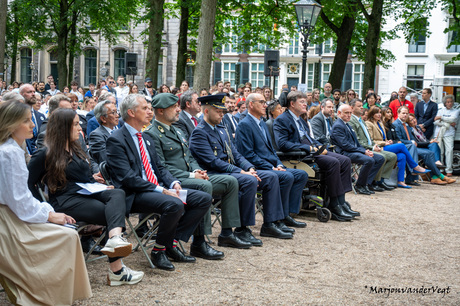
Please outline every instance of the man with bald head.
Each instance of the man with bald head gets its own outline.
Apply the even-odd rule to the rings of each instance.
[[[407,106],[409,110],[409,113],[414,113],[414,105],[408,100],[406,98],[408,92],[406,88],[407,87],[401,87],[398,92],[398,99],[393,100],[390,104],[389,106],[392,110],[395,121],[398,117],[398,111],[399,107],[403,106]]]
[[[19,92],[24,98],[25,103],[32,107],[31,111],[32,113],[32,121],[34,122],[35,126],[33,130],[33,136],[31,139],[27,139],[26,141],[28,152],[32,155],[37,149],[36,142],[39,131],[42,123],[45,119],[45,115],[44,115],[33,108],[36,103],[37,103],[37,99],[35,95],[35,91],[34,87],[30,84],[24,84],[19,88]]]
[[[327,98],[332,99],[332,85],[330,83],[326,83],[324,86],[324,93],[320,94],[319,100],[322,101]]]
[[[338,111],[338,118],[334,124],[331,133],[331,140],[332,144],[336,145],[336,152],[350,158],[353,164],[354,163],[362,165],[355,187],[355,190],[359,193],[369,195],[375,193],[368,188],[368,185],[371,185],[375,177],[383,165],[385,161],[384,157],[373,153],[372,151],[361,146],[359,142],[356,134],[348,123],[351,119],[352,113],[352,108],[348,105],[342,105]]]

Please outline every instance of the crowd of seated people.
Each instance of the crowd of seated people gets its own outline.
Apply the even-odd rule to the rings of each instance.
[[[446,97],[445,108],[439,110],[431,98],[431,89],[424,89],[421,101],[415,105],[406,99],[407,89],[402,86],[388,106],[383,108],[379,97],[372,89],[367,92],[364,105],[354,90],[341,91],[326,83],[323,94],[319,89],[305,93],[284,85],[279,101],[269,87],[253,88],[249,82],[232,89],[230,82],[217,82],[214,86],[194,91],[185,80],[177,88],[163,84],[156,91],[147,77],[142,91],[133,83],[125,84],[123,76],[116,78],[109,77],[91,86],[86,93],[74,82],[60,93],[51,77],[47,83],[26,84],[2,91],[0,106],[0,161],[9,166],[0,168],[1,177],[13,176],[17,189],[4,185],[0,186],[0,227],[13,226],[41,232],[36,238],[38,242],[51,240],[63,243],[73,255],[20,242],[22,237],[8,234],[0,239],[16,244],[19,252],[54,253],[75,273],[61,278],[71,293],[60,301],[61,295],[43,284],[43,294],[30,291],[24,282],[55,271],[33,270],[26,261],[16,258],[18,270],[0,268],[0,283],[11,299],[23,303],[40,303],[46,294],[54,297],[56,304],[69,304],[75,300],[92,296],[81,249],[89,249],[86,240],[79,240],[75,230],[67,227],[79,221],[106,227],[108,240],[95,250],[109,257],[108,285],[138,284],[143,278],[144,272],[131,270],[121,260],[131,253],[132,245],[123,237],[126,216],[133,212],[143,215],[155,213],[160,216],[158,230],[150,256],[156,268],[170,271],[175,269],[173,262],[186,263],[195,262],[197,257],[208,260],[225,259],[224,251],[213,248],[204,238],[212,233],[211,218],[211,203],[220,200],[221,227],[217,247],[244,249],[262,246],[265,238],[292,239],[305,231],[306,223],[296,219],[301,208],[302,194],[309,178],[306,171],[286,167],[276,153],[300,151],[313,158],[325,175],[327,205],[334,220],[345,222],[359,219],[360,213],[352,209],[345,195],[354,189],[356,193],[366,195],[420,186],[420,175],[427,177],[432,184],[445,185],[453,183],[451,149],[459,111],[452,110],[454,96]],[[106,163],[113,186],[107,186],[99,192],[83,195],[81,183],[106,184],[99,170],[100,163]],[[256,193],[262,194],[263,220],[258,238],[254,233]],[[193,237],[188,255],[179,246],[181,240],[186,242]],[[38,189],[44,186],[48,192],[48,202],[43,202]],[[3,258],[12,258],[14,253],[1,249]],[[353,164],[362,166],[356,176],[352,176]],[[389,180],[396,171],[397,182]],[[186,200],[179,197],[186,190]]]

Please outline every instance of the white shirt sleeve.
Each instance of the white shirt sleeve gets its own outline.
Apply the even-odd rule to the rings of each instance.
[[[16,215],[20,219],[25,222],[34,223],[46,223],[50,212],[54,212],[53,206],[45,202],[42,203],[33,197],[28,187],[27,182],[29,173],[24,158],[24,153],[20,147],[12,145],[9,141],[0,147],[0,183],[0,203],[7,205]]]

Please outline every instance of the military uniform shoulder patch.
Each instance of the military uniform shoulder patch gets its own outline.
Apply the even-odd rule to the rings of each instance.
[[[159,124],[158,129],[161,133],[164,133],[164,130],[162,126],[160,125]]]

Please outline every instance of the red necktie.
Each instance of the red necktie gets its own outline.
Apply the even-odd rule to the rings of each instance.
[[[192,117],[191,118],[194,123],[195,127],[196,127],[198,123],[196,119],[197,118]]]
[[[152,170],[152,169],[147,157],[143,142],[142,136],[141,132],[136,134],[137,135],[139,142],[139,146],[141,154],[142,161],[146,174],[148,181],[156,185],[159,185],[156,177]]]

